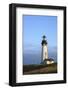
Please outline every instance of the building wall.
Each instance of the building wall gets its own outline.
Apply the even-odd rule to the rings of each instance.
[[[43,60],[48,59],[48,50],[47,45],[44,44],[42,47],[42,56]]]
[[[47,61],[46,64],[50,64],[54,63],[54,61]]]

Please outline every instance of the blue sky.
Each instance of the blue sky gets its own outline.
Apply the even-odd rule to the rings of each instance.
[[[37,55],[40,51],[41,53],[41,46],[42,36],[45,35],[48,42],[48,49],[56,52],[57,42],[57,17],[55,16],[38,16],[28,15],[24,15],[23,18],[25,20],[21,20],[24,22],[24,28],[23,26],[24,30],[24,54],[29,53],[33,55],[35,55],[36,54]]]

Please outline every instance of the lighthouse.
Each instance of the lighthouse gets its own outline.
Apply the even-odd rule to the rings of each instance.
[[[42,46],[42,62],[45,62],[43,61],[48,59],[48,46],[46,45],[48,45],[45,34],[43,37],[42,44],[41,42]]]

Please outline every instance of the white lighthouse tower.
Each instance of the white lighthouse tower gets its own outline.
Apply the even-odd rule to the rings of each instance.
[[[43,61],[48,59],[48,50],[47,41],[45,35],[43,36],[42,45],[42,58],[43,62],[45,62]]]

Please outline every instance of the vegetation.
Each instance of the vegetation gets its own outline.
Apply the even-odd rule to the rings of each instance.
[[[40,64],[36,65],[38,64],[27,65],[23,65],[23,73],[24,75],[31,74],[44,74],[53,73],[57,73],[57,63],[52,63],[54,64],[45,65],[47,64]]]

